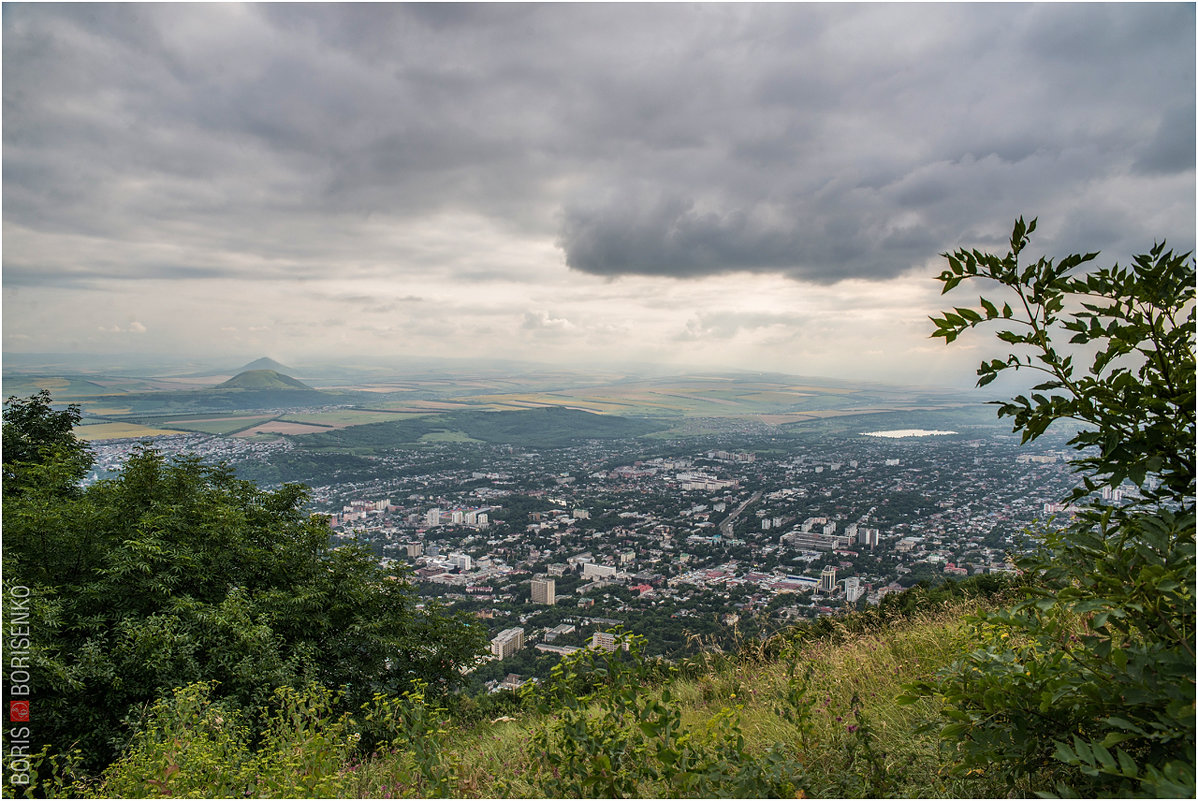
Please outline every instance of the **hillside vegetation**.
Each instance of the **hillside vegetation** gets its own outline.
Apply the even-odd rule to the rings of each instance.
[[[420,689],[399,700],[377,699],[354,714],[336,714],[330,698],[318,690],[282,694],[259,724],[213,704],[208,684],[190,685],[156,707],[135,745],[97,781],[73,783],[67,770],[52,791],[94,797],[222,796],[357,797],[802,797],[996,797],[1050,786],[1033,778],[1012,787],[984,771],[959,771],[953,749],[943,746],[935,731],[945,720],[940,704],[931,698],[907,704],[896,702],[910,683],[931,677],[979,639],[969,614],[1013,597],[1014,585],[998,579],[972,580],[935,589],[920,587],[887,599],[880,609],[800,625],[764,643],[748,643],[737,653],[710,652],[673,664],[641,658],[635,636],[628,652],[586,652],[564,661],[551,682],[516,693],[437,704]],[[351,745],[372,742],[368,756]]]
[[[476,411],[453,412],[364,425],[296,437],[297,444],[304,448],[355,451],[380,450],[418,442],[423,438],[438,434],[458,434],[465,438],[491,443],[551,448],[562,447],[589,439],[613,439],[632,438],[664,429],[664,424],[612,415],[604,415],[558,407],[500,412]]]

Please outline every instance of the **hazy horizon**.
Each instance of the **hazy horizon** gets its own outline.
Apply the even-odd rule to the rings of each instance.
[[[929,314],[976,301],[977,292],[939,296],[940,252],[974,246],[1003,252],[1015,217],[1039,217],[1032,256],[1101,250],[1099,264],[1122,263],[1164,238],[1178,251],[1193,250],[1195,235],[1195,12],[1193,4],[565,4],[55,5],[4,5],[3,348],[9,353],[84,353],[240,360],[319,361],[359,354],[380,358],[510,359],[572,368],[621,364],[768,372],[912,384],[969,385],[978,360],[998,349],[980,335],[947,347],[930,337]]]

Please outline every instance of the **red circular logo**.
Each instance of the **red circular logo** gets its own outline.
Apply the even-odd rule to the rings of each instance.
[[[12,700],[10,703],[10,722],[28,722],[30,719],[30,701],[24,701]]]

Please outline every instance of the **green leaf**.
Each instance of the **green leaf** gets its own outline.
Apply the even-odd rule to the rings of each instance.
[[[1139,774],[1138,767],[1135,762],[1123,749],[1117,749],[1116,754],[1119,764],[1120,771],[1122,775],[1128,778],[1136,778]]]
[[[1065,764],[1074,765],[1078,764],[1081,760],[1075,751],[1063,742],[1057,740],[1054,757]]]

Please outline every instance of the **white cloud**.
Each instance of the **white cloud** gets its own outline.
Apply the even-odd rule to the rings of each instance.
[[[543,310],[525,312],[523,320],[522,328],[526,330],[542,331],[546,330],[560,332],[569,331],[575,328],[574,324],[564,317],[555,317],[550,312]]]

